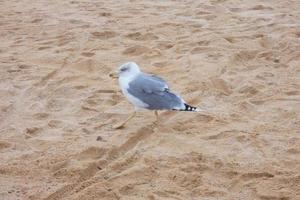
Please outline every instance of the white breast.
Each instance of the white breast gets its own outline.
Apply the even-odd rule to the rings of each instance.
[[[122,92],[127,99],[136,107],[141,108],[145,108],[149,107],[149,105],[143,102],[134,96],[132,95],[128,92],[129,84],[135,77],[136,76],[129,76],[131,77],[126,76],[124,77],[119,77],[119,84],[121,88]]]

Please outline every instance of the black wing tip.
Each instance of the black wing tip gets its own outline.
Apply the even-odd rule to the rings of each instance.
[[[189,105],[187,104],[183,104],[185,105],[185,109],[180,110],[183,111],[189,111],[196,112],[197,110],[197,108]]]

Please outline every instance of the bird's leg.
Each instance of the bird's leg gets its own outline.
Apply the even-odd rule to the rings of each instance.
[[[154,111],[156,118],[156,124],[159,120],[159,115],[157,110]]]
[[[134,111],[125,121],[119,124],[118,124],[113,127],[115,129],[119,129],[125,126],[125,124],[131,120],[131,119],[135,117],[136,113],[136,111]]]

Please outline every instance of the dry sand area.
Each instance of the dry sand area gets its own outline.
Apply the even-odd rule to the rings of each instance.
[[[300,200],[300,4],[298,0],[253,0],[154,1],[144,0],[119,1],[67,0],[63,1],[29,0],[0,1],[0,199],[7,200],[25,199],[64,200],[116,200],[213,200],[217,199],[240,200]],[[160,122],[156,124],[154,112],[141,112],[125,128],[117,130],[111,128],[114,124],[123,120],[133,111],[133,106],[129,104],[120,92],[117,81],[107,75],[126,61],[136,61],[145,72],[157,74],[167,80],[173,90],[179,92],[186,101],[207,111],[207,113],[175,112],[160,112]]]

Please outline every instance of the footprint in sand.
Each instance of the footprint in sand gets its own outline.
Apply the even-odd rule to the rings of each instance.
[[[62,99],[51,99],[47,102],[46,106],[50,112],[55,112],[63,110],[63,109],[67,107],[65,106],[69,104],[70,103],[66,100]]]
[[[234,37],[224,37],[224,39],[230,43],[234,44],[234,43],[238,42],[238,39]]]
[[[232,58],[232,62],[237,63],[242,63],[254,60],[255,59],[257,54],[258,54],[258,51],[254,50],[250,51],[251,50],[243,50],[239,51],[240,52],[234,54]]]
[[[64,124],[63,121],[59,120],[51,120],[48,122],[48,126],[52,128],[62,128]]]
[[[273,10],[273,8],[268,6],[261,5],[257,5],[253,7],[248,10]]]
[[[28,69],[32,67],[32,66],[24,64],[20,64],[19,66],[18,64],[18,68],[23,69]]]
[[[106,149],[97,147],[90,147],[86,149],[80,153],[76,156],[76,159],[81,160],[95,160],[99,159],[105,155],[107,151]]]
[[[136,56],[146,53],[150,52],[151,50],[147,47],[139,45],[135,45],[130,47],[129,47],[125,49],[122,53],[125,55]]]
[[[160,50],[164,50],[171,49],[175,44],[171,42],[165,41],[160,41],[159,43],[158,41],[157,48]]]
[[[38,50],[43,50],[51,48],[50,46],[41,46],[43,47],[39,47]]]
[[[241,174],[241,177],[240,177],[243,181],[247,181],[251,179],[266,178],[273,178],[274,176],[273,174],[266,172],[254,172],[252,173],[247,173]]]
[[[4,141],[0,141],[0,151],[3,149],[10,148],[11,147],[11,143],[6,142]]]
[[[242,86],[238,91],[239,93],[244,94],[248,97],[254,96],[255,95],[260,92],[257,88],[258,87],[256,87],[249,85],[244,85],[246,86]]]
[[[113,16],[112,15],[112,14],[108,12],[102,12],[98,14],[98,16],[107,17]]]
[[[163,61],[161,62],[157,62],[153,63],[153,66],[161,68],[169,65],[169,62],[167,61]]]
[[[284,93],[287,94],[289,96],[295,96],[300,95],[300,91],[295,90],[286,92]]]
[[[129,39],[138,41],[153,40],[158,40],[156,39],[160,38],[152,33],[149,33],[143,34],[139,32],[134,32],[136,33],[131,33],[126,35],[125,37]]]
[[[33,20],[32,19],[31,23],[38,23],[44,20],[40,18],[38,18]]]
[[[50,114],[48,113],[37,113],[33,114],[33,117],[38,120],[44,120],[48,118]]]
[[[102,32],[93,32],[91,33],[94,38],[104,40],[116,37],[118,34],[116,32],[112,31],[104,31]]]
[[[211,82],[214,88],[218,90],[221,93],[227,96],[229,96],[233,92],[231,87],[224,79],[218,78],[211,78]]]
[[[91,57],[95,55],[95,53],[91,52],[84,52],[80,54],[86,57]]]
[[[43,130],[41,129],[43,128],[35,127],[29,127],[31,128],[26,128],[25,133],[25,135],[26,139],[34,137]]]

